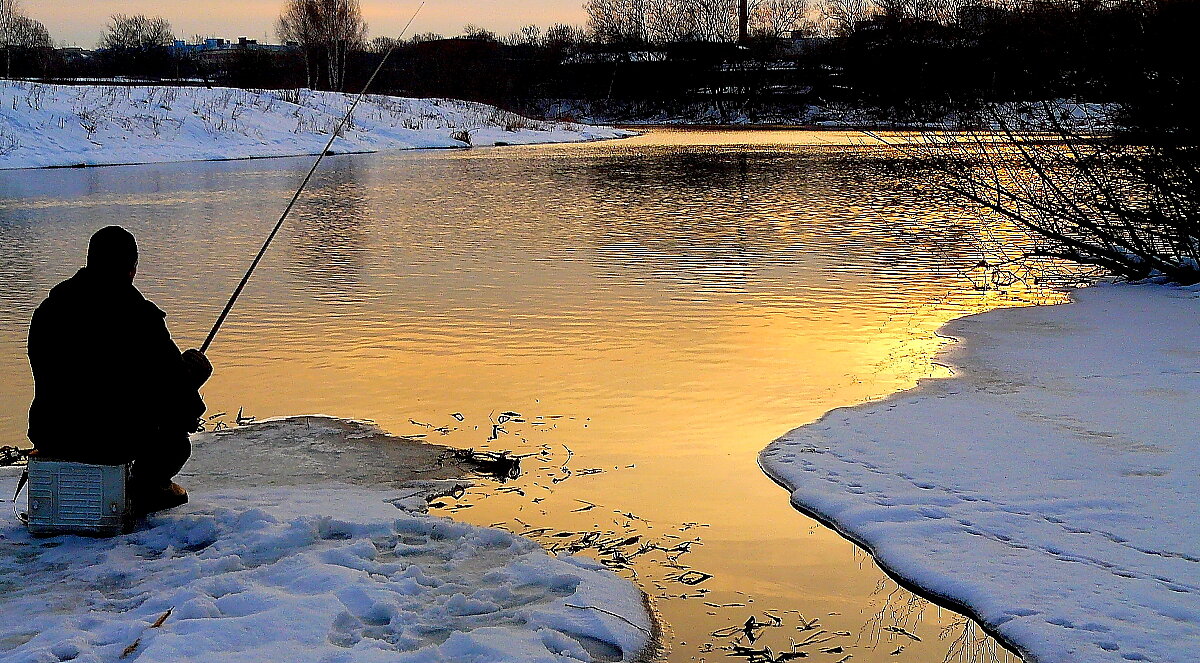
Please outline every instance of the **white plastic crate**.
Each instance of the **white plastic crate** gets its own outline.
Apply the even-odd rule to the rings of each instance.
[[[29,476],[27,525],[31,533],[42,536],[70,533],[100,536],[113,536],[126,530],[130,513],[127,489],[130,465],[96,465],[72,462],[39,459],[35,456],[28,461]]]

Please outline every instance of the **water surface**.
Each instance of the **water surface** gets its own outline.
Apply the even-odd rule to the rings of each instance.
[[[346,156],[327,159],[209,354],[218,371],[204,392],[212,413],[271,416],[317,412],[376,421],[387,430],[454,446],[530,454],[517,481],[481,485],[438,504],[453,517],[530,534],[549,547],[598,555],[645,588],[666,621],[671,661],[726,660],[734,645],[790,652],[792,641],[819,661],[1007,660],[1009,656],[968,621],[899,589],[856,547],[790,507],[786,494],[758,471],[755,456],[770,440],[832,408],[883,396],[937,372],[929,361],[944,342],[933,331],[953,317],[1043,297],[1020,289],[979,290],[980,224],[882,149],[851,133],[778,131],[657,131],[617,143]],[[165,310],[180,345],[197,345],[308,165],[307,159],[0,173],[0,371],[0,444],[21,443],[32,382],[22,349],[29,316],[47,290],[80,266],[90,232],[116,222],[135,232],[142,250],[138,286]],[[136,412],[81,427],[136,425]],[[752,617],[753,644],[740,628]]]

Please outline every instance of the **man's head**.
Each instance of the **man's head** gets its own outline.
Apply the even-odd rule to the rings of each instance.
[[[98,231],[91,237],[87,257],[87,266],[90,271],[102,275],[117,278],[128,278],[131,283],[136,271],[138,260],[138,251],[134,237],[124,228],[117,226],[108,226]]]

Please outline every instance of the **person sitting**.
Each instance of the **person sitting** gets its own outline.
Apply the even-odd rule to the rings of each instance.
[[[214,370],[198,349],[181,353],[166,327],[164,312],[145,298],[133,284],[138,264],[138,248],[132,233],[116,225],[96,231],[89,243],[86,265],[70,278],[54,287],[32,316],[28,340],[28,355],[35,382],[35,395],[29,411],[28,436],[40,458],[113,465],[133,462],[128,492],[135,513],[150,513],[187,503],[187,491],[171,481],[191,456],[189,434],[198,428],[206,407],[198,391]]]

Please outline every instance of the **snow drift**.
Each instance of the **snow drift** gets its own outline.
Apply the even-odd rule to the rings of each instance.
[[[305,90],[256,91],[227,88],[144,86],[50,85],[27,82],[0,81],[0,169],[88,165],[106,165],[309,155],[318,154],[353,100],[353,95]],[[532,120],[489,105],[445,99],[415,99],[368,94],[331,150],[338,153],[421,148],[456,148],[479,145],[573,142],[627,137],[633,133],[611,128]]]
[[[425,513],[425,494],[441,484],[428,482],[382,491],[330,484],[193,491],[191,505],[155,516],[135,533],[106,540],[67,536],[34,540],[12,517],[0,521],[0,615],[0,662],[19,663],[54,661],[343,661],[474,662],[627,661],[639,658],[651,640],[652,623],[639,589],[588,558],[550,555],[531,541],[503,531],[458,523]],[[362,423],[337,422],[311,427],[312,418],[300,418],[296,424],[249,427],[260,453],[270,456],[271,435],[284,444],[284,459],[335,442],[327,434],[353,427],[360,438],[374,432]],[[17,474],[9,467],[0,471],[0,490],[11,496]],[[227,453],[225,446],[199,444],[198,454]],[[237,441],[234,430],[221,441]]]
[[[1073,305],[995,311],[950,323],[945,330],[963,340],[950,354],[962,373],[951,379],[925,381],[916,389],[882,401],[836,411],[775,441],[761,454],[760,463],[771,476],[792,489],[792,503],[823,518],[871,549],[884,567],[933,594],[962,605],[1033,661],[1048,663],[1124,661],[1192,662],[1200,635],[1200,530],[1195,501],[1200,492],[1200,351],[1194,346],[1200,311],[1197,289],[1105,285],[1077,292]]]

